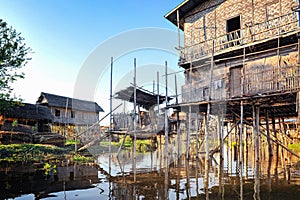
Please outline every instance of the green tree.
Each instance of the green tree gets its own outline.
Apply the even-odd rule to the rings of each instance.
[[[16,101],[20,101],[21,99],[17,97],[13,93],[13,89],[11,85],[14,82],[19,79],[24,79],[24,73],[20,72],[20,68],[26,65],[26,64],[30,58],[28,57],[31,52],[31,48],[26,46],[24,42],[24,38],[13,28],[8,26],[6,22],[0,19],[0,110],[7,108],[12,102]]]

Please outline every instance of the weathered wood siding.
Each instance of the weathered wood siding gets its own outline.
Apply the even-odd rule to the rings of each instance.
[[[244,29],[255,24],[262,23],[275,18],[289,14],[296,6],[296,0],[227,0],[210,0],[200,5],[191,12],[184,20],[184,30],[185,46],[190,46],[203,41],[219,37],[224,35],[227,33],[226,26],[226,21],[234,17],[241,16],[241,29]]]
[[[99,114],[94,112],[90,112],[82,111],[77,110],[73,111],[75,114],[76,115],[72,117],[71,112],[73,112],[69,109],[67,111],[63,108],[57,107],[51,107],[51,113],[53,114],[54,118],[54,123],[60,123],[64,124],[64,123],[68,124],[83,125],[90,125],[97,122],[99,119]],[[55,109],[60,110],[60,116],[55,116]]]
[[[200,66],[195,65],[194,61],[201,58],[201,56],[210,56],[213,40],[215,45],[214,48],[215,53],[221,53],[225,50],[230,51],[231,45],[228,41],[227,20],[235,17],[240,16],[240,35],[237,41],[233,45],[241,47],[248,45],[254,42],[264,42],[281,34],[294,33],[298,32],[296,13],[292,11],[296,6],[296,1],[292,0],[267,0],[263,1],[259,0],[210,0],[200,5],[185,16],[184,23],[184,34],[185,42],[184,47],[186,63],[193,63],[193,71],[187,68],[185,72],[186,82],[182,87],[182,102],[190,102],[207,101],[208,97],[209,87],[211,90],[211,99],[213,100],[234,98],[243,95],[249,96],[258,94],[279,92],[299,89],[299,71],[296,45],[278,50],[274,50],[256,55],[248,55],[245,62],[242,56],[238,58],[224,61],[214,65],[212,76],[210,73],[210,58],[203,62],[197,62]],[[241,86],[242,81],[244,83],[242,88]]]

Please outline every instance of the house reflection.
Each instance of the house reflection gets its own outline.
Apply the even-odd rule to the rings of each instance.
[[[78,165],[74,165],[64,166],[57,166],[55,170],[51,170],[47,176],[44,170],[40,169],[44,166],[33,166],[19,165],[15,166],[7,165],[1,165],[0,172],[0,190],[1,198],[5,199],[10,198],[15,198],[25,194],[34,194],[35,198],[39,199],[41,198],[48,197],[50,193],[72,190],[77,189],[82,189],[91,188],[93,183],[99,183],[98,174],[98,167],[95,165]]]

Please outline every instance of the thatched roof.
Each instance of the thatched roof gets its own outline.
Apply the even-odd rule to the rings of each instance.
[[[23,119],[27,119],[46,120],[53,121],[53,116],[49,108],[45,106],[32,104],[24,103],[26,104],[19,105],[15,105],[9,108],[8,108],[4,111],[0,111],[1,114],[5,115],[5,117]]]
[[[159,96],[159,104],[163,103],[165,100],[166,99],[165,96],[154,94],[142,89],[136,88],[136,104],[148,110],[153,106],[157,105],[157,96]],[[133,86],[129,86],[129,87],[116,93],[115,96],[115,98],[128,101],[130,102],[134,102],[134,88]],[[168,101],[169,101],[173,98],[169,97],[168,96]]]
[[[95,102],[77,99],[51,94],[42,92],[36,103],[52,107],[57,107],[70,109],[75,110],[85,111],[92,112],[104,112],[104,110]]]

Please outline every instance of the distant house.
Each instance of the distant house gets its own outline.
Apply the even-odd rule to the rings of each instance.
[[[52,123],[53,119],[53,115],[51,113],[49,108],[45,106],[25,103],[21,105],[15,105],[5,110],[0,110],[0,125],[4,125],[4,124],[8,125],[13,123],[15,120],[19,124],[27,125],[31,127],[35,127],[37,132],[48,132],[49,130],[49,124]]]
[[[36,103],[39,105],[43,105],[50,108],[51,112],[54,116],[52,127],[52,132],[57,132],[63,134],[67,134],[70,136],[74,135],[75,128],[80,129],[84,128],[95,123],[99,120],[99,112],[104,112],[104,110],[95,102],[77,99],[42,92],[39,97]]]

